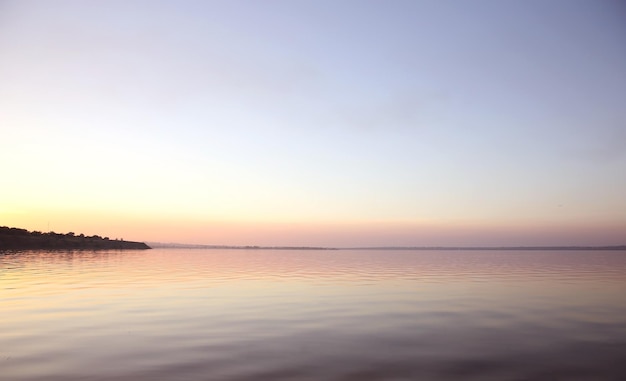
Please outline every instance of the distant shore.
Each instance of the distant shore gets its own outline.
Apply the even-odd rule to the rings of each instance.
[[[191,249],[218,249],[241,250],[376,250],[421,251],[433,250],[446,251],[458,250],[493,251],[497,250],[506,251],[537,251],[541,250],[566,251],[626,251],[626,245],[590,246],[395,246],[373,247],[326,247],[304,246],[248,246],[226,245],[211,245],[191,244],[169,243],[149,242],[150,246],[154,248]]]
[[[329,247],[303,246],[265,246],[247,245],[243,246],[231,245],[213,245],[191,244],[171,243],[149,242],[147,243],[153,248],[190,249],[218,249],[241,250],[338,250],[340,249]]]
[[[0,250],[144,250],[152,248],[143,242],[126,241],[118,239],[110,239],[107,237],[101,237],[97,235],[91,236],[86,236],[83,234],[76,234],[72,232],[65,234],[50,232],[44,233],[36,231],[29,231],[25,229],[13,228],[2,226],[0,229]]]

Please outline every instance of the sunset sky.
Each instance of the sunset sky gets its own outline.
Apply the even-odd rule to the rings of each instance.
[[[618,1],[231,1],[39,1],[0,1],[0,224],[35,230],[92,234],[132,240],[210,244],[359,246],[404,245],[606,245],[626,243],[626,5]]]

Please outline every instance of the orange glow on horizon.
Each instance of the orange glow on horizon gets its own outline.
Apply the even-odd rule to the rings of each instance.
[[[78,211],[61,213],[57,211],[36,214],[32,213],[6,214],[3,219],[3,225],[41,231],[70,232],[104,236],[128,240],[154,242],[219,245],[298,246],[351,247],[370,246],[462,246],[571,245],[622,245],[626,222],[603,223],[594,222],[589,224],[522,221],[505,223],[496,221],[398,221],[253,221],[217,220],[167,216],[144,216],[82,212]]]

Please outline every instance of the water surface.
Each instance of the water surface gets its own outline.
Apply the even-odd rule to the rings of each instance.
[[[0,380],[459,380],[626,380],[626,252],[546,251],[363,251],[210,250],[157,249],[148,251],[66,252],[29,252],[0,254]]]

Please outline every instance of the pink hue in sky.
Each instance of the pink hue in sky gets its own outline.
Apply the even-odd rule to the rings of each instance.
[[[203,2],[68,1],[0,2],[0,123],[0,225],[149,241],[244,245],[398,246],[409,245],[586,245],[623,244],[626,233],[626,51],[623,7],[613,2],[528,1],[462,3],[395,1]]]

